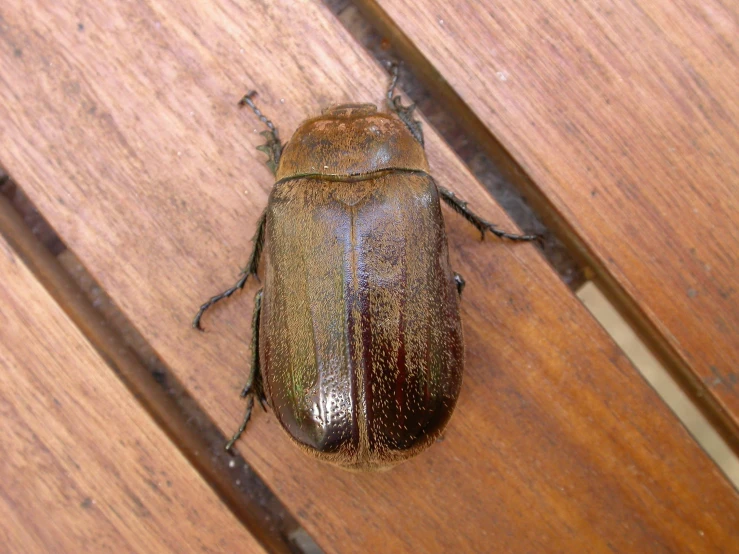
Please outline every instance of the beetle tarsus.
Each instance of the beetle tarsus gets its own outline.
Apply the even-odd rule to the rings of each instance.
[[[515,241],[541,241],[541,235],[519,234],[514,234],[503,231],[499,229],[493,224],[485,220],[473,212],[468,207],[468,203],[456,196],[455,193],[437,184],[437,188],[443,200],[455,211],[461,215],[479,230],[481,234],[481,240],[485,239],[485,232],[489,232],[500,238]]]
[[[193,321],[192,327],[200,331],[204,331],[200,323],[203,315],[211,306],[224,299],[229,297],[239,290],[243,289],[249,277],[253,275],[258,281],[257,271],[260,258],[264,243],[264,237],[266,218],[266,209],[261,215],[257,223],[257,230],[252,240],[254,244],[253,249],[246,267],[242,272],[240,279],[236,283],[236,284],[222,293],[212,297],[200,307]]]
[[[278,130],[274,125],[259,109],[252,100],[258,93],[254,90],[250,90],[239,102],[240,106],[248,106],[267,127],[269,129],[260,133],[268,141],[263,145],[257,147],[257,150],[264,152],[268,157],[266,164],[275,175],[279,164],[283,146],[279,138]]]
[[[252,110],[263,123],[268,127],[269,131],[273,133],[277,138],[278,133],[276,128],[272,122],[265,116],[263,114],[255,104],[252,99],[257,95],[257,90],[251,90],[239,101],[239,105],[245,105],[249,106]]]
[[[204,330],[201,324],[201,319],[204,313],[212,306],[221,300],[230,296],[239,290],[243,289],[250,274],[244,273],[237,283],[232,287],[220,294],[212,297],[203,304],[202,304],[193,320],[192,327],[202,332]]]
[[[233,446],[243,433],[250,419],[253,408],[254,402],[254,398],[253,394],[249,396],[247,402],[247,406],[243,420],[238,430],[233,436],[227,443],[225,447],[226,452],[233,454],[232,450]]]
[[[259,338],[262,290],[261,288],[255,295],[252,322],[251,365],[247,382],[241,392],[241,397],[247,399],[247,406],[245,415],[241,425],[230,441],[226,444],[226,451],[230,452],[233,445],[238,439],[244,431],[252,413],[255,396],[259,401],[261,406],[266,412],[266,397],[264,391],[259,360]]]
[[[391,62],[389,69],[391,73],[391,80],[387,90],[386,97],[387,104],[390,110],[395,113],[406,126],[417,141],[423,146],[424,142],[423,133],[421,123],[413,118],[413,113],[417,105],[402,106],[401,96],[394,96],[395,90],[399,76],[399,63]]]

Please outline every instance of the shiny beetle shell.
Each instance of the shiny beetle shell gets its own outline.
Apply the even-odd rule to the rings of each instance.
[[[260,362],[266,396],[284,430],[309,454],[350,469],[380,469],[404,460],[423,450],[439,436],[452,414],[461,386],[463,363],[463,343],[454,275],[449,265],[447,243],[437,188],[429,174],[424,150],[398,118],[377,112],[374,105],[341,105],[301,124],[283,151],[266,214],[265,275],[259,331]]]
[[[237,284],[202,304],[192,324],[199,329],[202,315],[209,307],[242,289],[250,276],[256,276],[261,259],[264,267],[263,288],[257,292],[252,327],[252,364],[243,393],[248,405],[241,425],[225,448],[229,451],[246,427],[256,399],[271,405],[284,431],[308,454],[350,470],[386,469],[419,453],[438,438],[452,415],[461,387],[464,351],[458,304],[465,281],[449,267],[447,240],[440,207],[440,198],[481,232],[510,240],[531,241],[541,237],[506,233],[473,212],[463,200],[430,177],[420,124],[412,118],[413,106],[405,107],[393,92],[398,76],[396,65],[386,97],[391,114],[379,113],[373,104],[337,105],[302,123],[284,148],[276,129],[252,101],[253,91],[241,99],[266,126],[264,150],[276,179],[266,210],[259,219],[249,262]]]

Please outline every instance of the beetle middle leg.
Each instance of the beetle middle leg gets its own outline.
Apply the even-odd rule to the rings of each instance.
[[[468,207],[468,203],[459,198],[451,191],[437,184],[437,188],[442,199],[454,210],[461,215],[476,227],[480,231],[482,240],[484,240],[486,230],[487,231],[501,238],[517,241],[526,241],[541,240],[541,235],[523,235],[507,233],[495,227],[495,225],[485,220],[473,212]]]
[[[423,146],[424,140],[421,123],[413,118],[413,113],[416,107],[415,103],[408,106],[402,105],[400,96],[394,96],[395,89],[399,76],[399,65],[393,62],[390,66],[391,78],[386,95],[387,103],[390,110],[393,111],[406,126],[417,141]]]
[[[234,444],[239,438],[244,431],[250,419],[254,404],[255,396],[266,411],[266,397],[264,391],[259,359],[259,339],[260,323],[261,305],[263,289],[260,289],[255,295],[252,325],[251,360],[251,364],[248,379],[241,393],[241,397],[247,399],[247,405],[244,418],[238,430],[226,445],[225,449],[230,452]]]
[[[244,287],[249,277],[253,275],[257,276],[258,265],[263,247],[267,211],[265,210],[261,215],[257,224],[257,230],[252,240],[254,244],[253,249],[246,267],[245,267],[239,280],[232,287],[221,293],[212,297],[200,307],[193,321],[192,326],[197,329],[202,331],[203,329],[200,324],[201,319],[206,310],[221,300],[229,297]]]

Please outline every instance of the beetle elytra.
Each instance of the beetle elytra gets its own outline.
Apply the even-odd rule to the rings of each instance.
[[[248,398],[243,424],[228,444],[228,450],[246,428],[256,398],[271,407],[288,436],[308,454],[350,470],[381,470],[412,457],[437,439],[451,417],[461,387],[464,351],[458,301],[465,281],[450,268],[440,200],[444,201],[481,231],[514,240],[534,240],[536,236],[506,234],[472,212],[464,201],[434,182],[428,167],[420,124],[412,118],[413,105],[405,108],[394,94],[397,66],[387,93],[388,113],[379,112],[373,104],[343,104],[326,109],[320,116],[303,121],[283,150],[276,127],[255,106],[251,92],[242,99],[265,125],[267,162],[277,178],[266,209],[259,219],[249,262],[236,285],[202,305],[192,325],[200,329],[200,318],[210,306],[240,290],[261,264],[264,270],[263,286],[257,293],[252,324],[252,356],[250,374],[241,396]]]

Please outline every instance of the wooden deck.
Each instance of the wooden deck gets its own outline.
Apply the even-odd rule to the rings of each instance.
[[[464,221],[445,209],[452,264],[468,280],[461,308],[468,357],[462,395],[444,439],[419,457],[384,474],[349,474],[307,458],[289,443],[271,414],[257,413],[232,460],[217,448],[242,417],[241,390],[248,360],[253,286],[207,315],[205,335],[192,332],[189,321],[201,300],[231,284],[246,260],[254,227],[272,185],[254,115],[235,106],[244,91],[258,89],[260,105],[287,138],[301,120],[334,102],[382,102],[387,76],[374,54],[335,17],[343,2],[113,1],[66,3],[12,0],[0,6],[0,163],[12,182],[0,199],[2,437],[6,452],[0,467],[0,552],[310,551],[345,552],[733,552],[739,542],[739,495],[535,247],[485,240]],[[556,0],[533,3],[503,0],[481,9],[475,1],[360,1],[355,3],[397,50],[440,108],[489,154],[652,347],[732,447],[739,450],[739,307],[736,278],[739,254],[739,59],[731,46],[739,32],[739,10],[718,0],[586,5]],[[423,120],[428,155],[435,178],[503,227],[514,225],[432,124]]]

